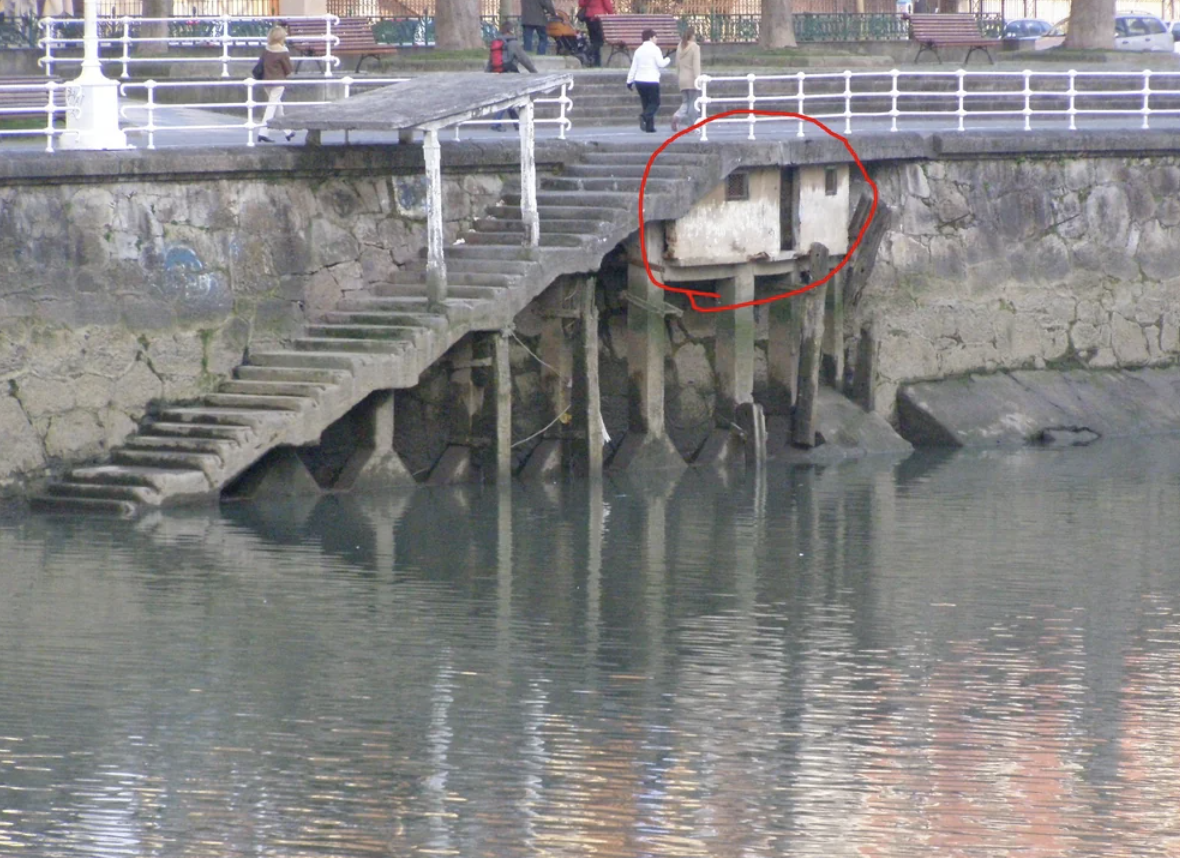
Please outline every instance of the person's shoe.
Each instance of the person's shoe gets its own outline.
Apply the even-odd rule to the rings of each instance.
[[[295,136],[295,131],[290,132],[286,133],[285,138],[288,143],[293,140]]]
[[[271,143],[274,141],[269,137],[261,134],[257,137],[258,142],[267,143]]]
[[[495,124],[490,126],[490,130],[496,132],[502,132],[505,130],[501,124]]]
[[[679,123],[678,118],[674,115],[671,120],[671,131],[674,133],[679,130]]]
[[[639,117],[639,124],[640,130],[647,131],[646,122],[646,117],[642,113]]]

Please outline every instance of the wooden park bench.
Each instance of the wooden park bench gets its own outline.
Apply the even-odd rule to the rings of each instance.
[[[375,42],[371,24],[367,18],[342,18],[331,27],[332,43],[332,54],[339,56],[358,56],[354,73],[359,72],[364,59],[370,57],[377,58],[382,55],[396,53],[398,49],[393,45]],[[286,24],[288,32],[288,48],[295,62],[305,58],[323,58],[326,53],[326,22],[322,20],[293,20]]]
[[[680,35],[676,17],[669,15],[616,14],[599,16],[602,25],[604,44],[611,46],[611,54],[602,65],[607,66],[616,54],[621,53],[630,61],[632,50],[642,44],[642,32],[646,29],[654,30],[659,43],[666,52],[679,43]]]
[[[972,53],[977,50],[983,51],[991,63],[995,63],[989,49],[1002,44],[1000,39],[984,37],[979,28],[978,20],[975,15],[963,13],[942,13],[938,14],[913,14],[909,16],[911,40],[919,42],[921,46],[914,60],[915,64],[925,51],[932,51],[941,64],[942,59],[937,50],[941,47],[967,47],[968,51],[964,63],[968,62]]]
[[[45,122],[47,115],[46,109],[50,96],[45,88],[11,89],[4,88],[9,85],[23,85],[30,84],[42,86],[49,81],[57,79],[43,76],[34,76],[12,77],[0,77],[0,121],[15,119],[37,118]],[[60,109],[66,107],[66,97],[64,89],[54,92],[54,105]],[[64,112],[57,112],[56,119],[64,118]]]

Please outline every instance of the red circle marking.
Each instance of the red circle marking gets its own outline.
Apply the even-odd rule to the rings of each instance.
[[[662,289],[687,295],[693,308],[700,312],[717,312],[772,302],[806,292],[827,282],[846,265],[861,241],[876,212],[878,201],[878,190],[855,151],[847,139],[812,117],[800,113],[756,110],[746,108],[727,111],[708,117],[670,137],[653,152],[645,168],[639,191],[639,243],[645,270],[651,282]],[[652,272],[644,238],[645,233],[643,207],[646,184],[652,166],[661,152],[677,139],[713,121],[733,115],[785,117],[810,122],[844,145],[867,183],[872,188],[873,198],[869,214],[855,239],[839,263],[823,278],[800,288],[774,296],[723,306],[699,306],[696,300],[698,296],[718,300],[716,293],[671,286],[656,279]]]

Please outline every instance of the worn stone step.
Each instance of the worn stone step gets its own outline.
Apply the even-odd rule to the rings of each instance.
[[[209,482],[213,482],[210,476],[220,470],[224,463],[221,456],[215,454],[138,449],[125,447],[118,447],[111,450],[111,464],[163,469],[172,469],[190,471],[195,469],[201,471]]]
[[[237,442],[246,442],[253,434],[252,429],[244,426],[217,425],[209,424],[168,422],[153,420],[141,426],[139,432],[143,435],[155,435],[163,437],[201,438]]]
[[[365,314],[380,313],[385,323],[403,326],[427,327],[436,330],[445,330],[449,325],[447,317],[440,313],[427,309],[429,304],[425,299],[412,301],[395,297],[366,297],[343,300],[334,313],[353,314],[361,313]],[[444,305],[449,309],[459,310],[468,309],[474,305],[472,301],[465,299],[448,298]]]
[[[593,220],[608,221],[616,219],[619,215],[620,209],[612,207],[538,205],[538,214],[543,224],[559,220]],[[508,194],[502,203],[488,208],[488,213],[495,219],[508,220],[521,223],[521,211],[519,194]],[[476,222],[477,227],[482,220]]]
[[[129,448],[177,452],[207,453],[219,456],[223,459],[234,452],[239,446],[236,442],[214,439],[191,437],[144,434],[127,437],[123,445]]]
[[[288,369],[323,369],[343,371],[355,374],[364,363],[364,359],[354,354],[321,352],[317,353],[289,350],[250,353],[247,365],[263,367],[278,367]]]
[[[384,284],[374,288],[375,294],[381,297],[415,299],[420,306],[425,307],[427,303],[426,290],[425,284]],[[448,284],[448,295],[454,298],[461,298],[477,300],[487,300],[503,293],[506,287],[460,285]]]
[[[587,165],[633,165],[646,166],[655,147],[650,147],[645,151],[638,149],[631,151],[611,151],[589,152],[581,155],[580,162]],[[710,156],[686,152],[665,150],[656,159],[662,166],[678,166],[691,167],[704,166],[710,160]]]
[[[591,164],[575,163],[565,169],[557,178],[632,178],[637,181],[641,179],[647,169],[646,164],[617,163],[601,164]],[[662,162],[663,155],[652,165],[648,179],[662,179],[677,180],[692,176],[697,170],[681,165],[677,166],[665,166]]]
[[[353,376],[349,371],[311,368],[297,368],[242,365],[233,370],[235,377],[244,381],[256,381],[294,383],[326,386],[344,384]]]
[[[295,348],[307,352],[328,351],[338,351],[377,354],[403,354],[413,349],[413,342],[405,340],[375,339],[360,339],[301,337],[294,341]]]
[[[488,245],[502,247],[508,247],[519,244],[518,233],[502,232],[471,232],[466,237],[467,242],[472,245],[484,246]],[[572,234],[560,234],[542,229],[540,240],[540,247],[581,247],[584,243],[580,235]]]
[[[541,235],[550,234],[581,235],[594,236],[616,225],[610,220],[557,220],[546,223],[541,223]],[[508,219],[481,221],[480,234],[498,233],[522,237],[525,228],[521,222]],[[521,278],[515,278],[504,285],[512,285]],[[448,270],[448,281],[451,276]]]
[[[628,192],[638,195],[641,183],[640,178],[622,177],[597,177],[593,178],[577,177],[553,177],[541,183],[539,193],[549,191],[594,192]],[[674,190],[684,179],[649,178],[644,187],[646,193]]]
[[[133,518],[139,513],[139,505],[131,501],[113,498],[76,496],[58,496],[46,494],[34,494],[29,497],[29,504],[32,511],[43,514],[60,514],[115,517],[120,518]]]
[[[290,412],[299,412],[315,406],[315,400],[309,397],[301,396],[224,393],[211,393],[204,396],[204,402],[209,406],[225,408],[242,408]]]
[[[325,323],[332,326],[369,326],[379,329],[401,332],[412,336],[424,330],[438,330],[445,327],[445,319],[433,314],[411,310],[401,311],[382,309],[373,309],[367,310],[359,309],[348,311],[334,311],[325,315]]]
[[[327,324],[308,326],[306,333],[310,338],[373,339],[403,341],[413,343],[418,334],[429,331],[429,329],[419,326],[414,327],[380,324]]]
[[[541,256],[543,252],[535,248],[521,246],[511,247],[497,247],[475,246],[467,244],[465,240],[464,243],[451,245],[445,249],[445,257],[448,261],[454,258],[458,258],[478,260],[493,260],[516,261],[531,263]]]
[[[446,262],[448,276],[453,273],[492,273],[517,276],[523,275],[532,270],[536,263],[529,261],[523,261],[488,259],[481,259],[477,257],[462,257],[455,258],[448,255]]]
[[[70,481],[108,485],[146,486],[154,489],[164,496],[201,494],[209,492],[212,487],[204,471],[195,468],[147,467],[137,465],[125,466],[108,464],[70,469],[67,477]]]
[[[114,500],[155,506],[161,504],[162,494],[154,487],[142,485],[104,484],[64,480],[46,486],[46,493],[59,498],[70,497]]]
[[[270,411],[261,411],[253,409],[214,407],[216,406],[165,406],[159,409],[154,416],[156,420],[166,423],[178,423],[246,427],[253,429],[274,420],[274,413]]]
[[[263,380],[252,380],[237,379],[224,382],[218,387],[218,393],[250,395],[304,397],[318,402],[326,388],[334,386],[334,382],[322,383],[313,383],[297,381]]]
[[[591,192],[573,191],[538,191],[537,196],[538,209],[556,207],[575,207],[624,211],[634,211],[638,192],[600,191]],[[505,193],[502,198],[502,205],[520,206],[520,193]]]

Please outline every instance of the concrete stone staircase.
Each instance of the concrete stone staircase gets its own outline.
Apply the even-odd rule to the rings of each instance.
[[[500,330],[561,274],[595,271],[606,253],[638,228],[637,205],[640,178],[656,141],[632,144],[586,145],[580,157],[557,176],[540,177],[538,196],[541,225],[540,248],[523,248],[518,190],[508,187],[500,201],[445,253],[450,288],[445,307],[428,306],[424,271],[399,271],[397,282],[379,294],[347,300],[313,324],[285,350],[254,352],[219,389],[190,404],[166,405],[155,410],[105,463],[71,468],[30,499],[36,511],[101,513],[132,517],[146,507],[212,499],[272,449],[316,444],[322,433],[374,391],[414,387],[423,372],[469,331]],[[644,202],[648,221],[679,217],[738,164],[716,150],[680,141],[653,165]]]

